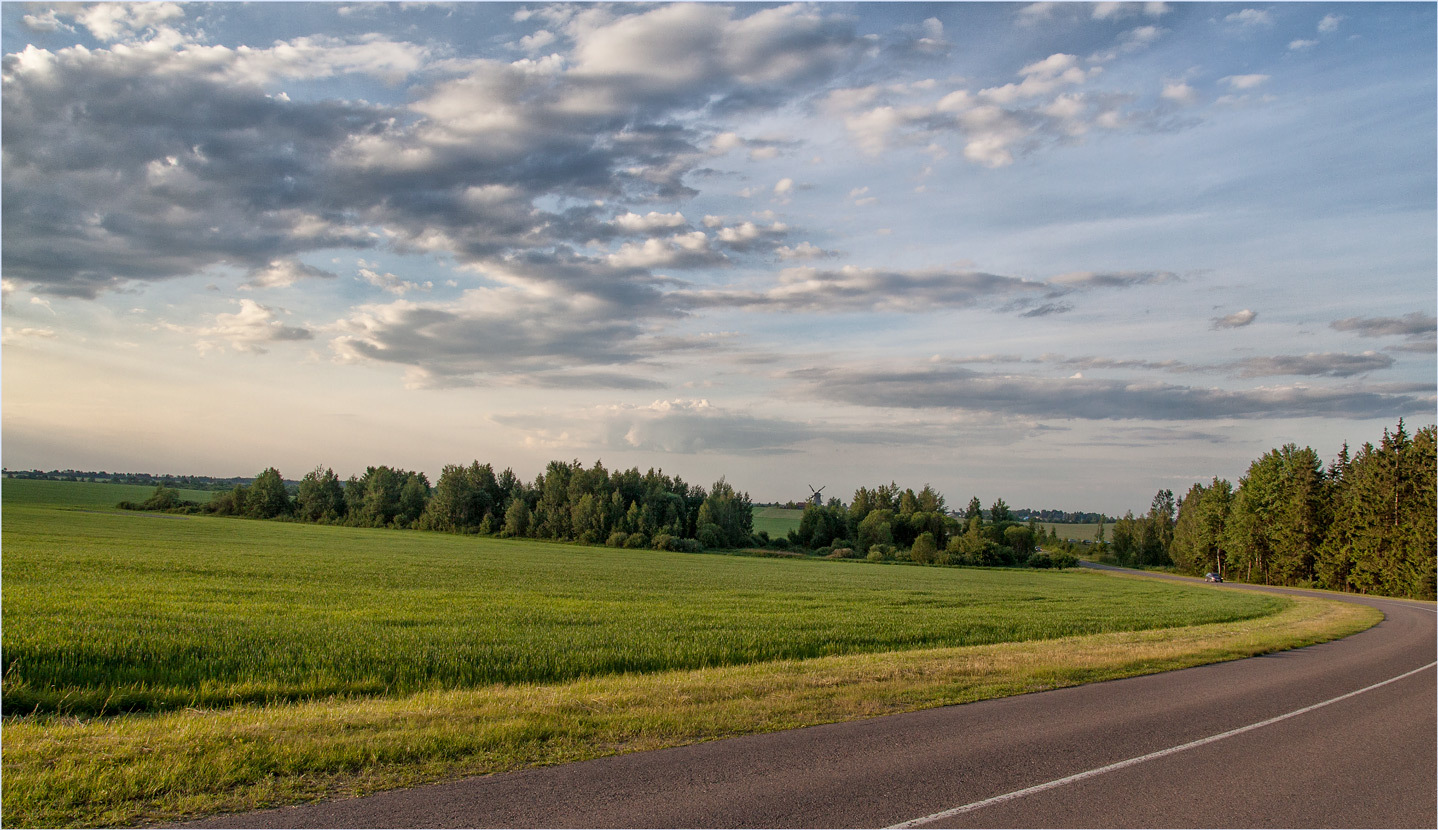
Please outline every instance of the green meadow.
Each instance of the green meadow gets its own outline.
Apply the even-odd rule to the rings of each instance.
[[[292,720],[369,719],[428,695],[450,696],[456,725],[479,717],[466,695],[549,688],[556,695],[596,682],[621,691],[713,677],[696,698],[722,701],[735,678],[848,666],[856,659],[890,661],[896,655],[940,655],[1020,644],[1205,631],[1203,648],[1235,627],[1294,615],[1293,601],[1277,597],[1114,577],[1098,573],[967,569],[640,551],[445,534],[117,511],[115,502],[146,498],[145,487],[9,480],[3,486],[4,810],[7,824],[125,823],[333,794],[338,787],[382,788],[444,775],[509,768],[571,758],[877,713],[862,681],[835,681],[803,711],[720,728],[682,721],[684,708],[625,708],[640,735],[665,722],[658,744],[565,729],[534,732],[531,749],[476,750],[474,733],[426,743],[433,752],[406,752],[358,764],[350,749],[331,756],[306,742]],[[248,754],[234,778],[183,777],[167,766],[162,788],[136,771],[157,759],[137,749],[133,768],[119,760],[126,739],[178,716],[193,739],[189,768],[240,763],[223,754],[239,751],[207,729],[260,730],[284,721],[269,761]],[[1206,656],[1200,662],[1324,639],[1358,624],[1348,619]],[[1178,654],[1094,673],[1056,674],[1045,686],[1191,664],[1204,649],[1188,645]],[[896,702],[938,678],[928,676],[881,693]],[[972,699],[956,693],[916,698],[899,709]],[[993,695],[1036,687],[1026,680],[995,684]],[[85,747],[107,746],[102,763]],[[153,736],[131,738],[154,748]]]

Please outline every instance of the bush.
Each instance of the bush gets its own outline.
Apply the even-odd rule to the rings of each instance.
[[[1071,553],[1066,551],[1062,551],[1051,554],[1052,563],[1054,568],[1071,568],[1078,567],[1079,563],[1078,557]]]
[[[932,564],[935,560],[937,553],[937,546],[933,534],[926,531],[918,535],[910,551],[909,558],[916,563],[925,564]]]
[[[884,561],[893,559],[896,549],[892,544],[886,544],[882,543],[872,545],[869,549],[867,556],[869,561]]]
[[[629,534],[622,531],[614,531],[607,539],[606,544],[608,547],[617,548],[624,548]]]
[[[1053,561],[1049,554],[1043,551],[1038,551],[1029,556],[1027,561],[1028,567],[1035,568],[1045,569],[1053,567]]]
[[[824,546],[816,549],[813,554],[820,557],[826,557],[830,555],[832,551],[832,548],[828,546]]]
[[[703,547],[709,549],[726,547],[726,539],[722,529],[715,523],[705,523],[700,525],[696,533],[696,538]]]
[[[671,544],[669,549],[677,552],[694,553],[698,553],[703,551],[703,546],[695,539],[677,537],[673,537]]]
[[[846,547],[836,547],[825,557],[831,559],[841,559],[852,558],[855,556],[855,552],[852,548]]]
[[[654,550],[674,550],[672,546],[675,539],[671,534],[663,533],[659,533],[653,537],[651,545]]]
[[[789,550],[790,546],[789,542],[785,537],[771,538],[766,546],[776,550],[783,551]]]
[[[645,549],[649,548],[649,540],[646,534],[639,532],[628,535],[624,542],[623,547],[627,549]]]

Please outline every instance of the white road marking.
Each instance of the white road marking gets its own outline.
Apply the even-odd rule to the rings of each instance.
[[[1419,668],[1355,691],[1265,720],[1166,749],[1157,751],[1034,786],[957,807],[894,825],[889,829],[918,827],[929,823],[1070,784],[1209,744],[1295,717],[1376,689],[1438,666],[1438,660]]]

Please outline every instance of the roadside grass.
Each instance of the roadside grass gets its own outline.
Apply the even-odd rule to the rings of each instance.
[[[5,725],[3,808],[7,826],[89,826],[152,823],[332,797],[352,796],[421,783],[967,702],[1193,666],[1321,642],[1363,630],[1381,620],[1381,613],[1365,606],[1297,598],[1280,612],[1260,619],[1149,631],[1108,633],[1041,641],[823,657],[681,671],[599,677],[554,684],[506,684],[367,699],[335,698],[287,704],[90,719],[54,716],[8,719]]]

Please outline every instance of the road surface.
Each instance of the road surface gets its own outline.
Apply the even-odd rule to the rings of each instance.
[[[1438,690],[1435,686],[1435,613],[1433,604],[1327,595],[1379,607],[1387,618],[1375,628],[1333,643],[1237,661],[990,701],[463,780],[369,796],[209,819],[194,826],[229,827],[1090,827],[1435,827],[1438,819]]]

